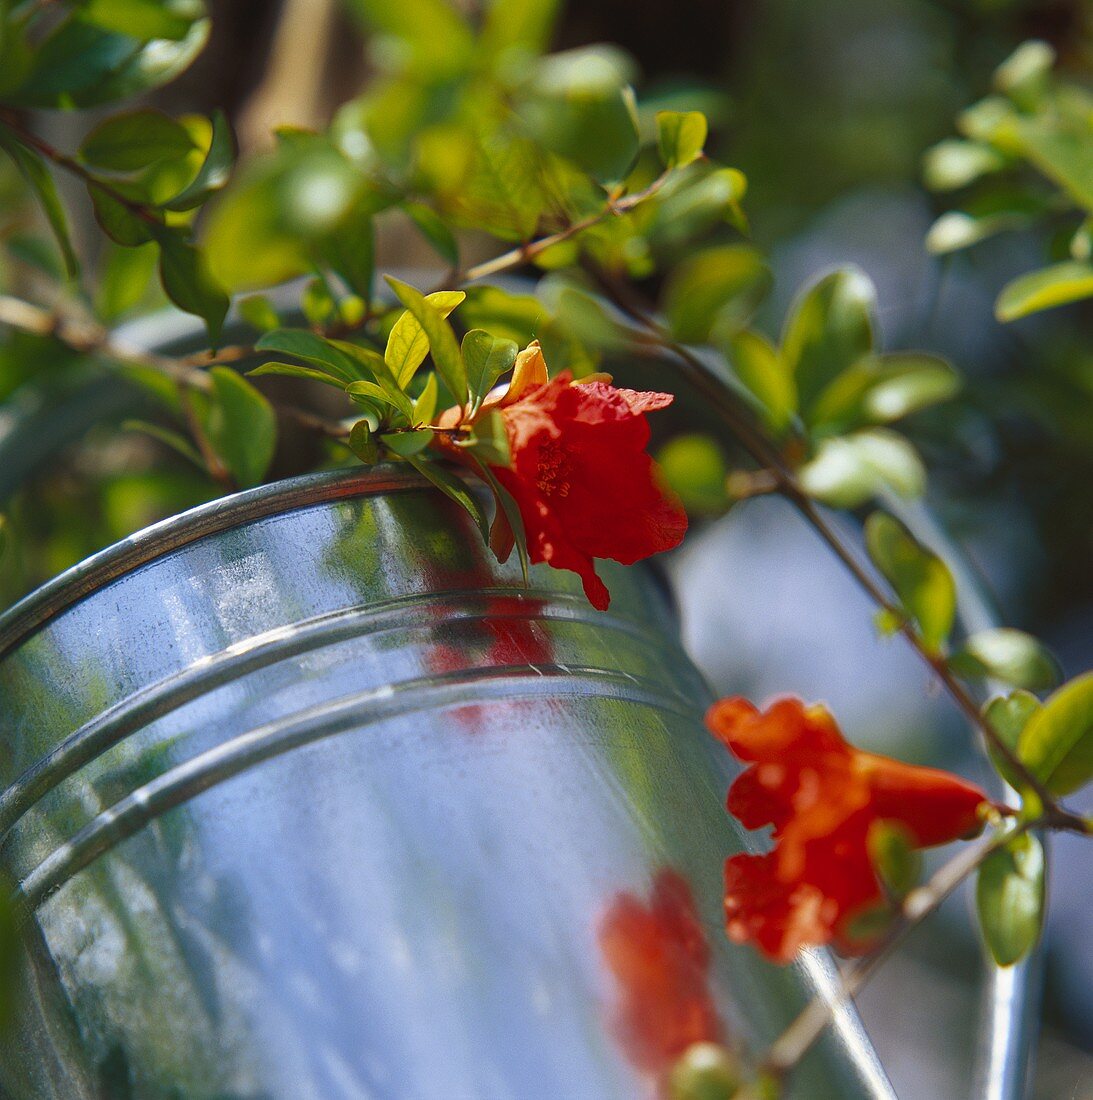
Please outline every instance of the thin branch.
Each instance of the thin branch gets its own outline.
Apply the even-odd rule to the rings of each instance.
[[[147,205],[129,197],[95,175],[76,159],[58,149],[27,128],[8,110],[0,109],[0,122],[25,144],[56,165],[81,178],[85,183],[98,189],[149,225],[161,227],[165,224]]]
[[[669,174],[664,173],[642,190],[621,198],[611,198],[600,211],[575,222],[556,232],[519,246],[461,272],[454,272],[448,285],[458,285],[476,281],[524,266],[555,245],[562,243],[614,216],[621,216],[656,194],[664,186]]]

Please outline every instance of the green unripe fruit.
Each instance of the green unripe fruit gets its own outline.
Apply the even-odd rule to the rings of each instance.
[[[739,1086],[739,1078],[735,1061],[724,1047],[710,1042],[699,1042],[690,1046],[676,1063],[670,1074],[668,1092],[670,1100],[731,1100]]]

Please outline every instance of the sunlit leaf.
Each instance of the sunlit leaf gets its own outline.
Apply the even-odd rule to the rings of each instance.
[[[737,376],[758,401],[767,424],[777,434],[783,432],[790,422],[797,407],[796,384],[784,366],[777,349],[763,336],[748,329],[736,334],[728,341],[727,348],[732,365]]]
[[[429,340],[423,327],[412,310],[407,309],[396,321],[389,335],[384,355],[384,359],[398,383],[403,388],[409,385],[429,351]],[[425,301],[443,318],[447,318],[463,301],[466,296],[463,291],[439,291],[425,296]]]
[[[1030,718],[1042,706],[1036,696],[1025,690],[1017,690],[1006,696],[998,696],[985,705],[982,712],[984,717],[999,738],[1016,756],[1021,735]],[[988,741],[987,750],[996,769],[1011,787],[1019,790],[1027,782],[1014,768],[1001,752]]]
[[[950,666],[961,675],[976,678],[992,678],[1017,687],[1040,690],[1054,686],[1059,681],[1059,666],[1045,646],[1034,637],[1022,631],[1010,628],[997,628],[978,632],[969,636],[950,658]]]
[[[145,40],[106,28],[85,18],[81,14],[62,22],[45,40],[35,53],[33,65],[24,82],[4,95],[8,102],[26,106],[64,108],[93,106],[138,95],[171,81],[185,70],[204,47],[210,31],[209,19],[201,18],[191,21],[182,37]]]
[[[674,111],[659,111],[656,116],[658,147],[662,161],[668,167],[672,168],[685,166],[702,155],[708,131],[708,119],[699,111],[678,112]]]
[[[204,160],[194,179],[180,192],[163,206],[174,211],[186,211],[201,205],[209,196],[224,187],[228,181],[235,154],[235,146],[230,126],[224,113],[220,109],[212,113],[212,130],[209,147]]]
[[[951,572],[939,557],[916,540],[903,524],[890,515],[878,512],[870,515],[865,524],[866,547],[873,562],[891,584],[905,610],[916,622],[924,645],[933,652],[938,652],[947,640],[954,624],[956,608],[956,589]]]
[[[628,81],[631,67],[627,58],[615,47],[591,46],[548,55],[539,62],[518,110],[536,138],[545,148],[571,161],[598,180],[605,181],[623,179],[639,148],[636,112]]]
[[[876,292],[871,280],[858,268],[844,268],[825,276],[802,293],[791,308],[782,338],[782,354],[785,367],[796,380],[802,407],[806,409],[824,388],[839,374],[872,351]]]
[[[953,190],[964,187],[985,175],[998,171],[1007,165],[1007,159],[990,146],[975,142],[958,139],[947,139],[927,150],[924,160],[924,179],[927,186],[933,190]]]
[[[1093,777],[1093,673],[1087,673],[1072,680],[1053,693],[1029,719],[1019,740],[1019,756],[1028,769],[1054,794],[1066,795],[1082,787]]]
[[[859,506],[888,489],[903,497],[914,498],[921,496],[925,489],[926,475],[923,463],[912,445],[897,433],[879,429],[873,429],[823,440],[812,459],[799,468],[798,477],[802,488],[811,496],[834,507],[849,508]]]
[[[1093,296],[1093,263],[1064,262],[1017,278],[1004,287],[995,304],[995,314],[1001,322],[1012,321],[1036,312],[1066,304]]]
[[[442,380],[459,404],[466,404],[468,399],[467,375],[457,342],[449,324],[421,293],[411,286],[387,275],[386,281],[399,299],[419,322],[427,338],[435,367]]]

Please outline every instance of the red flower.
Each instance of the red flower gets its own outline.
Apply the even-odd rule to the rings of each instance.
[[[976,786],[946,772],[913,766],[855,749],[844,740],[832,716],[821,706],[805,707],[799,699],[780,699],[763,712],[742,698],[721,699],[706,713],[707,726],[737,757],[752,764],[732,783],[727,800],[728,810],[750,830],[773,824],[774,849],[764,855],[740,854],[725,864],[725,909],[729,937],[738,942],[753,941],[769,958],[787,963],[800,948],[834,942],[846,953],[859,953],[871,945],[848,935],[849,921],[886,900],[869,855],[867,839],[871,824],[880,820],[902,825],[914,847],[928,847],[976,834],[982,826],[979,810],[988,796]]]
[[[607,609],[610,593],[595,571],[594,558],[609,558],[627,565],[678,545],[687,529],[686,513],[677,498],[660,483],[656,466],[645,450],[650,434],[645,414],[669,406],[672,395],[619,389],[601,379],[573,383],[568,371],[549,381],[538,341],[531,344],[518,358],[508,391],[484,403],[483,410],[498,409],[504,421],[511,458],[509,467],[493,466],[494,474],[516,501],[526,532],[530,559],[580,575],[587,597],[596,609]],[[502,559],[511,547],[511,533],[500,512],[491,541]]]
[[[648,906],[632,894],[622,892],[614,899],[600,927],[599,942],[608,966],[620,985],[620,998],[614,1018],[614,1030],[630,1062],[646,1073],[663,1075],[693,1043],[719,1040],[723,1029],[708,986],[709,949],[687,882],[674,870],[666,869],[657,873]]]

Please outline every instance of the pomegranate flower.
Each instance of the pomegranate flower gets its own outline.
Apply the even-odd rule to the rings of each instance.
[[[656,465],[645,450],[650,434],[645,414],[667,407],[673,400],[671,395],[618,388],[600,378],[575,382],[567,371],[550,381],[538,341],[519,354],[509,387],[486,400],[479,415],[495,409],[502,415],[510,453],[510,465],[490,467],[517,504],[525,530],[530,560],[577,573],[594,608],[606,610],[611,596],[595,570],[595,558],[609,558],[627,565],[678,545],[687,529],[687,517],[679,500],[662,484]],[[500,509],[490,542],[503,560],[512,546],[512,534]],[[452,409],[441,423],[451,423]]]
[[[620,995],[615,1014],[614,1030],[629,1061],[643,1072],[658,1076],[666,1074],[677,1059],[694,1043],[719,1041],[723,1030],[708,984],[710,952],[689,886],[677,872],[667,868],[657,873],[648,905],[630,892],[615,896],[599,928],[599,943],[608,967],[618,982]]]
[[[769,854],[736,854],[725,863],[725,912],[729,937],[737,942],[754,942],[767,957],[785,964],[802,948],[832,942],[846,954],[862,953],[872,944],[851,934],[852,921],[886,900],[868,851],[868,833],[875,821],[901,825],[913,848],[929,847],[976,834],[982,827],[981,807],[989,800],[981,789],[951,774],[860,751],[846,743],[828,710],[790,698],[779,699],[763,712],[741,697],[715,703],[705,716],[709,730],[748,766],[730,787],[726,807],[749,830],[772,824],[775,844]]]

